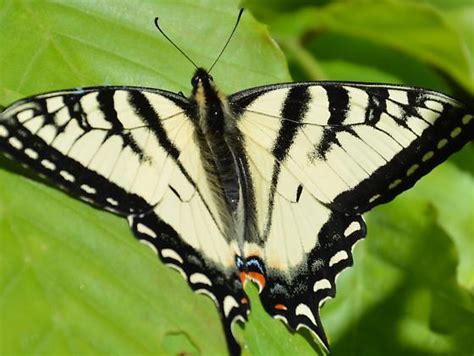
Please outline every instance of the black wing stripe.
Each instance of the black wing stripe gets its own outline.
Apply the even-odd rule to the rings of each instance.
[[[299,122],[301,122],[308,108],[308,104],[311,98],[307,88],[302,87],[300,88],[291,88],[282,107],[281,116],[283,120],[272,150],[273,156],[279,161],[284,161],[287,155],[299,128],[300,127]]]
[[[325,87],[329,104],[329,108],[330,116],[328,120],[328,124],[334,126],[338,126],[343,125],[347,115],[350,109],[349,100],[349,95],[347,89],[343,86],[335,86],[331,87]]]
[[[271,183],[270,192],[268,200],[268,206],[266,222],[263,235],[263,240],[265,240],[271,228],[274,200],[280,172],[281,164],[285,159],[301,126],[299,122],[303,120],[305,114],[308,109],[308,104],[311,99],[308,89],[304,87],[299,88],[291,88],[282,107],[281,114],[282,118],[290,120],[282,120],[280,129],[273,145],[272,154],[275,159],[274,164]]]
[[[108,135],[120,134],[124,142],[124,146],[127,146],[131,148],[133,152],[137,154],[142,162],[145,158],[145,154],[140,146],[140,143],[136,141],[128,129],[126,130],[124,125],[119,118],[116,108],[116,106],[123,104],[118,102],[117,101],[114,96],[121,91],[109,90],[103,90],[98,92],[96,100],[98,101],[99,109],[103,112],[106,121],[112,125],[111,129],[108,131]],[[143,125],[147,125],[148,122],[151,122],[151,118],[146,117],[142,117],[143,121]]]
[[[149,101],[144,94],[138,91],[131,91],[129,94],[129,101],[135,112],[138,116],[142,117],[144,122],[146,122],[148,126],[152,131],[160,144],[171,156],[175,160],[177,160],[180,154],[179,150],[173,143],[168,136],[161,123],[161,119],[159,115],[156,111],[152,106]]]
[[[112,132],[124,132],[124,127],[121,121],[119,120],[117,112],[115,108],[114,94],[117,92],[113,90],[102,90],[97,93],[96,98],[99,108],[103,113],[107,122],[111,123],[112,127]]]
[[[369,102],[367,108],[366,107],[365,123],[373,125],[377,124],[379,122],[381,115],[387,111],[386,100],[389,96],[388,90],[385,88],[371,88],[368,90],[369,96]]]

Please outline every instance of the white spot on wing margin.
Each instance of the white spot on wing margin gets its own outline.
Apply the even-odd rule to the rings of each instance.
[[[289,325],[288,322],[287,318],[281,315],[277,314],[272,317],[275,319],[280,320],[286,324],[287,325]]]
[[[239,305],[233,296],[229,295],[228,295],[224,298],[223,303],[223,310],[226,318],[234,307],[238,307]]]
[[[298,330],[302,328],[305,328],[310,331],[310,333],[316,337],[319,342],[319,344],[323,346],[323,347],[327,354],[328,352],[329,354],[329,350],[326,345],[317,333],[306,325],[301,323],[297,325],[296,330]]]
[[[171,258],[181,263],[183,263],[183,259],[181,257],[178,253],[171,249],[164,249],[160,251],[163,258]]]
[[[26,148],[25,151],[24,151],[26,155],[30,158],[36,160],[34,159],[38,159],[39,156],[37,152],[34,150],[30,148]]]
[[[6,126],[0,125],[0,137],[8,137],[9,132],[8,131],[5,127]]]
[[[321,308],[326,301],[333,298],[332,296],[327,296],[325,297],[320,300],[318,305],[319,309]]]
[[[349,258],[349,256],[345,250],[341,250],[332,256],[329,262],[329,267],[331,267],[337,263],[341,261]]]
[[[110,204],[116,206],[118,206],[118,201],[112,198],[108,197],[107,199],[106,197],[106,201]]]
[[[8,140],[11,146],[18,150],[20,150],[24,147],[23,146],[22,142],[15,137],[10,137],[9,140]]]
[[[145,225],[141,223],[137,223],[137,231],[153,238],[157,238],[157,236],[155,232],[151,229]],[[182,262],[182,261],[183,260],[179,261]],[[163,251],[162,254],[163,256]]]
[[[313,291],[315,292],[319,290],[326,289],[331,289],[331,284],[329,280],[327,279],[321,279],[317,281],[316,281],[313,286]]]
[[[462,123],[465,125],[467,125],[474,117],[473,115],[470,115],[469,114],[465,115],[462,119]]]
[[[182,268],[176,265],[171,263],[166,263],[168,264],[164,264],[178,271],[183,277],[184,278],[186,279],[187,278],[186,274]]]
[[[86,184],[82,184],[81,187],[81,189],[90,194],[96,194],[96,189]]]
[[[198,284],[198,283],[202,284],[206,284],[210,286],[212,286],[212,283],[210,279],[205,275],[201,273],[193,273],[190,277],[190,282],[193,284]]]
[[[143,239],[139,239],[139,242],[147,246],[154,252],[157,254],[158,254],[158,252],[156,248],[153,244],[148,241]]]
[[[219,307],[218,302],[214,294],[212,294],[209,290],[205,289],[196,289],[198,290],[193,291],[198,294],[202,294],[207,296],[211,299],[212,299],[218,308],[218,305]]]
[[[315,318],[311,310],[306,304],[302,303],[301,303],[296,307],[295,312],[295,314],[298,315],[303,315],[307,317],[314,325],[317,325]]]
[[[345,229],[344,234],[344,236],[348,237],[349,235],[355,231],[360,230],[360,223],[356,221],[354,221]]]
[[[50,170],[54,170],[56,169],[56,165],[52,162],[46,159],[43,159],[41,162],[42,165],[46,168]]]
[[[66,181],[73,182],[75,181],[75,179],[73,175],[66,171],[62,170],[61,172],[60,170],[60,174]]]

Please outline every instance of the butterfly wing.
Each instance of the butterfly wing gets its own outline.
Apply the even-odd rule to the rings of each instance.
[[[231,334],[232,321],[246,319],[249,308],[235,265],[233,248],[223,236],[223,227],[218,219],[218,208],[214,205],[197,146],[194,140],[194,127],[186,112],[190,103],[184,97],[164,91],[129,87],[99,87],[49,93],[18,101],[0,112],[0,151],[33,169],[72,195],[97,206],[127,217],[135,236],[157,253],[161,260],[181,273],[194,291],[208,295],[216,304],[219,310],[230,350],[235,354],[241,350]]]
[[[245,113],[240,121],[240,128],[249,139],[259,144],[265,152],[272,153],[276,160],[284,160],[282,167],[298,177],[307,189],[324,204],[329,204],[331,208],[342,212],[360,214],[379,204],[387,202],[411,186],[419,179],[472,139],[474,122],[472,113],[460,102],[440,93],[414,88],[371,84],[331,83],[297,83],[293,84],[262,87],[235,94],[230,99],[238,113]]]
[[[179,154],[172,143],[174,136],[184,134],[188,140],[190,136],[189,128],[183,127],[185,118],[182,114],[185,103],[182,98],[158,92],[148,93],[134,88],[91,88],[49,93],[18,101],[0,113],[0,143],[2,151],[37,171],[54,183],[78,198],[125,216],[143,210],[143,203],[154,204],[159,198],[158,194],[152,195],[166,184],[167,179]],[[143,107],[143,102],[150,102],[149,98],[161,106],[160,116],[150,117]],[[145,189],[144,185],[154,189]]]
[[[355,242],[365,236],[365,225],[360,215],[374,206],[391,200],[473,138],[474,120],[464,105],[453,99],[439,93],[406,87],[341,83],[314,83],[310,82],[267,86],[236,93],[229,99],[244,138],[254,189],[262,259],[266,267],[266,280],[261,292],[261,299],[267,311],[273,316],[284,320],[293,329],[307,327],[328,347],[319,317],[319,309],[325,299],[335,295],[335,278],[342,269],[352,264],[352,248]]]

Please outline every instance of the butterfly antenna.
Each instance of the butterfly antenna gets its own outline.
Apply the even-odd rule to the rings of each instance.
[[[222,55],[229,43],[233,35],[237,28],[241,18],[242,14],[244,10],[245,9],[241,8],[238,15],[236,22],[231,33],[226,42],[224,46],[220,52],[218,56],[214,62],[211,66],[208,72],[210,73],[215,65],[218,61]]]
[[[180,48],[170,39],[160,27],[159,24],[159,19],[157,16],[154,21],[155,25],[161,34],[178,50],[197,70],[198,67],[192,59]]]

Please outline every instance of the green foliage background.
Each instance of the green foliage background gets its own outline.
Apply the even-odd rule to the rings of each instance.
[[[251,0],[241,4],[233,0],[165,1],[30,1],[0,0],[0,104],[5,105],[25,96],[57,89],[110,84],[150,86],[188,93],[193,69],[155,30],[152,19],[159,15],[166,32],[197,62],[205,66],[212,62],[234,23],[240,5],[248,9],[231,44],[212,74],[226,93],[257,85],[292,80],[314,80],[327,79],[398,83],[427,87],[473,101],[474,89],[474,5],[468,0],[404,1],[400,0],[290,1]],[[177,273],[163,266],[147,248],[135,242],[125,221],[76,201],[39,181],[17,166],[5,160],[0,161],[0,355],[39,354],[117,354],[226,354],[225,343],[213,302],[192,293]],[[322,316],[335,355],[469,355],[474,353],[474,152],[472,143],[395,201],[368,214],[368,237],[355,248],[355,265],[338,278],[338,296],[323,307]],[[307,342],[308,334],[290,334],[282,323],[267,316],[261,308],[255,288],[248,287],[253,306],[250,323],[237,331],[248,355],[311,354],[320,351]]]

